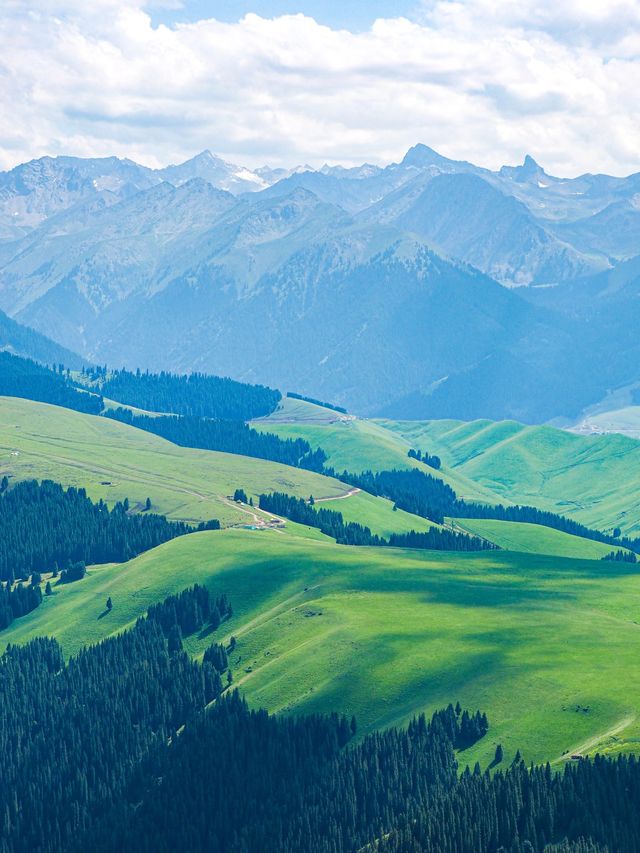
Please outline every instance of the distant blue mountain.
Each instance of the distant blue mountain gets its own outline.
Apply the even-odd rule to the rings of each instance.
[[[83,359],[75,353],[63,347],[34,330],[20,324],[8,317],[4,312],[0,311],[0,351],[4,351],[48,365],[63,365],[71,369],[79,369],[85,363]]]
[[[304,393],[334,399],[367,414],[382,412],[411,417],[456,416],[514,417],[531,421],[573,416],[636,373],[627,356],[615,354],[611,336],[635,352],[630,332],[638,305],[634,256],[640,256],[640,175],[618,178],[593,174],[567,180],[548,175],[531,157],[495,172],[444,157],[425,145],[416,145],[396,164],[376,166],[248,170],[205,152],[180,165],[155,170],[121,159],[42,158],[0,175],[0,310],[90,360],[134,367],[205,370],[298,389]],[[629,281],[618,288],[618,274]],[[600,308],[615,316],[598,317]]]

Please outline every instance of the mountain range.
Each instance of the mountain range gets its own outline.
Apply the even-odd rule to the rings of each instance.
[[[417,145],[398,163],[376,166],[252,170],[228,163],[206,151],[182,164],[155,170],[120,159],[41,158],[0,174],[0,310],[91,362],[185,371],[200,370],[271,384],[351,406],[362,414],[412,418],[443,417],[510,417],[528,422],[574,417],[615,389],[640,387],[640,364],[636,334],[640,280],[640,173],[623,178],[592,174],[566,180],[549,175],[528,155],[522,165],[493,171],[444,157],[424,145]]]

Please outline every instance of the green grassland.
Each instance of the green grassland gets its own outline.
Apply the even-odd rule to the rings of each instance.
[[[351,415],[341,413],[329,408],[305,401],[287,397],[283,397],[276,409],[268,418],[269,422],[274,423],[280,422],[289,423],[293,420],[299,422],[306,422],[312,424],[328,424],[338,421],[347,421],[352,419]],[[264,419],[257,419],[257,423]]]
[[[274,433],[283,438],[303,438],[315,448],[320,446],[327,453],[329,465],[339,472],[344,471],[361,472],[368,469],[375,471],[416,467],[444,480],[463,498],[496,504],[499,500],[491,490],[474,482],[462,473],[444,466],[442,470],[435,471],[408,457],[408,450],[414,445],[401,435],[386,428],[375,422],[342,415],[305,402],[285,398],[280,407],[272,416],[251,423],[257,429]]]
[[[601,559],[615,549],[609,545],[536,524],[488,519],[465,519],[451,519],[455,528],[484,538],[506,550],[554,556],[596,560]]]
[[[414,445],[441,456],[444,464],[458,475],[467,477],[496,494],[502,502],[527,503],[572,517],[584,524],[604,530],[620,527],[624,533],[638,535],[640,527],[640,441],[617,434],[588,436],[578,435],[546,426],[528,426],[513,422],[476,421],[467,423],[457,421],[395,422],[385,421],[378,424]]]
[[[487,712],[492,728],[485,739],[465,754],[462,761],[490,762],[497,742],[504,744],[507,761],[519,747],[527,760],[561,760],[565,751],[640,749],[640,576],[635,566],[508,552],[465,554],[338,546],[325,537],[303,538],[293,526],[285,531],[228,530],[184,536],[124,564],[92,568],[82,582],[56,587],[54,596],[2,634],[2,642],[22,642],[37,634],[56,634],[68,654],[131,624],[152,603],[197,581],[230,596],[235,615],[214,637],[235,635],[239,643],[231,658],[235,681],[253,704],[284,712],[342,711],[357,716],[361,732],[406,721],[415,712],[434,709],[452,700]],[[212,639],[210,635],[188,639],[188,650],[199,654]],[[113,597],[114,610],[105,613],[106,596]]]
[[[433,522],[399,509],[394,511],[388,500],[361,491],[346,498],[324,502],[316,505],[316,508],[324,508],[341,512],[345,521],[363,523],[370,527],[374,533],[386,537],[393,533],[406,533],[412,531],[428,531],[431,527],[440,527]]]
[[[345,486],[335,480],[277,463],[230,454],[179,447],[159,437],[109,419],[86,415],[50,405],[4,397],[0,399],[0,475],[7,474],[16,479],[53,479],[63,484],[85,487],[90,497],[95,500],[102,498],[110,503],[128,497],[132,504],[143,503],[150,495],[155,510],[173,518],[194,521],[217,518],[228,524],[254,521],[248,508],[242,509],[226,498],[240,486],[250,495],[257,495],[264,491],[279,490],[302,496],[312,494],[338,495],[345,493]]]
[[[475,519],[453,519],[453,526],[489,539],[507,550],[475,554],[341,546],[315,529],[287,522],[283,529],[230,529],[181,537],[121,565],[93,566],[81,582],[54,586],[54,595],[0,634],[0,647],[44,634],[57,636],[67,654],[129,626],[153,603],[198,581],[230,596],[235,615],[214,637],[236,635],[239,644],[231,659],[235,682],[252,703],[279,712],[340,711],[357,716],[361,733],[408,720],[413,714],[456,702],[486,711],[492,724],[488,736],[465,754],[463,761],[489,763],[500,741],[508,761],[519,747],[527,760],[559,760],[571,752],[640,750],[640,571],[637,565],[601,561],[611,547],[536,525]],[[252,524],[255,511],[227,499],[237,486],[254,496],[271,489],[328,501],[319,504],[382,534],[428,529],[432,523],[392,507],[390,502],[359,491],[344,498],[349,486],[330,478],[264,460],[181,447],[127,425],[25,400],[0,397],[0,477],[49,479],[86,488],[89,496],[113,502],[128,496],[134,507],[151,497],[154,508],[170,517],[195,521],[217,516],[226,525]],[[636,448],[619,435],[587,439],[550,429],[512,424],[382,423],[353,419],[301,401],[284,400],[278,411],[255,426],[323,446],[335,468],[357,470],[416,466],[438,475],[405,455],[411,445],[443,457],[443,476],[461,496],[476,500],[529,502],[596,525],[625,508],[627,529],[632,529],[639,499],[629,484],[638,481]],[[201,654],[213,637],[204,633],[185,642],[190,653]],[[624,443],[593,443],[605,438]],[[115,608],[104,610],[110,595]]]
[[[267,515],[248,507],[240,507],[227,498],[239,487],[255,497],[266,491],[282,491],[301,497],[335,497],[347,493],[348,487],[334,479],[274,462],[225,453],[179,447],[162,438],[106,418],[85,415],[62,408],[15,398],[0,397],[0,477],[7,474],[16,479],[52,479],[65,485],[84,487],[92,500],[103,499],[110,503],[128,497],[132,505],[143,505],[147,496],[151,497],[154,510],[176,519],[195,521],[217,518],[227,525],[255,522],[254,515]],[[423,519],[400,511],[394,512],[391,502],[366,495],[356,495],[345,500],[327,502],[326,507],[344,511],[346,520],[358,520],[380,535],[426,529],[430,524]]]

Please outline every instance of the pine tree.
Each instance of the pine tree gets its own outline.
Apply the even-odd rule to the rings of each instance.
[[[171,625],[167,639],[169,653],[172,654],[182,651],[183,647],[182,640],[182,633],[178,624]]]

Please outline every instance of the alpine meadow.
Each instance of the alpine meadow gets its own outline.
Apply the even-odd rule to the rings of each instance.
[[[464,0],[333,3],[118,0],[10,0],[0,18],[0,355],[0,853],[637,853],[640,849],[640,120],[640,4]]]

